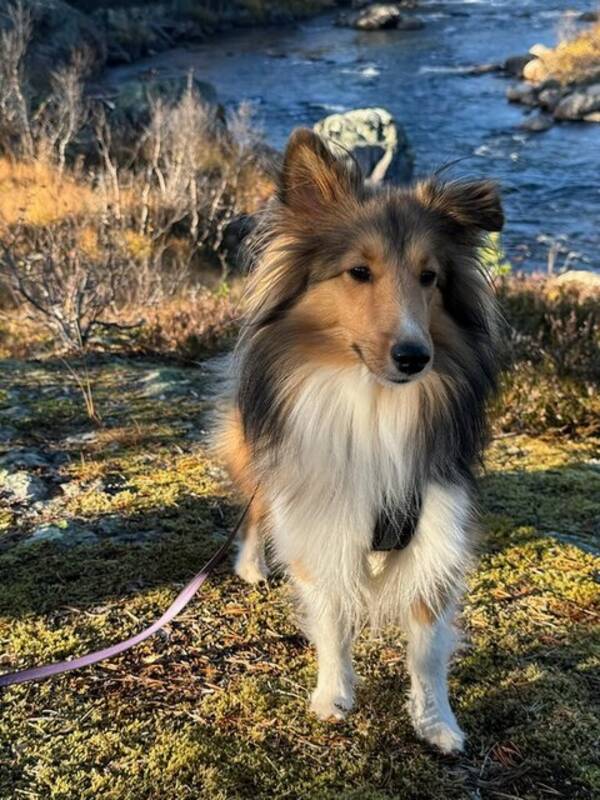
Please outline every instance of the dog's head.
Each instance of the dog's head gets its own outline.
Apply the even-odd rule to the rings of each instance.
[[[482,278],[477,262],[477,252],[487,231],[500,231],[504,221],[496,185],[487,181],[443,183],[434,178],[407,188],[373,190],[364,186],[361,176],[334,157],[318,136],[306,128],[293,132],[284,156],[273,237],[265,267],[255,282],[255,310],[263,303],[263,319],[283,314],[304,333],[304,344],[314,357],[342,365],[362,362],[379,381],[402,384],[425,376],[436,364],[436,345],[445,337],[456,337],[458,328],[477,330],[484,322]]]

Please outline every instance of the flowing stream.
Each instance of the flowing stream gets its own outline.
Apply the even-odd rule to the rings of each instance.
[[[268,142],[281,149],[293,126],[310,125],[329,113],[367,106],[384,106],[405,128],[416,156],[416,174],[421,175],[457,159],[463,159],[448,172],[454,176],[492,176],[502,183],[508,223],[502,240],[508,256],[516,268],[545,270],[551,240],[558,240],[566,251],[556,260],[559,268],[569,251],[571,267],[600,270],[600,123],[560,123],[544,133],[527,133],[519,128],[527,109],[507,103],[504,95],[510,80],[495,72],[478,76],[465,74],[465,66],[504,61],[507,56],[526,52],[536,41],[551,46],[572,22],[565,18],[566,3],[553,0],[448,0],[434,3],[422,0],[418,13],[426,23],[421,31],[362,32],[334,26],[335,14],[326,14],[294,26],[239,30],[200,45],[174,49],[130,66],[113,69],[107,79],[112,82],[152,69],[171,74],[193,69],[198,78],[212,82],[225,106],[233,106],[243,100],[252,101]],[[589,10],[589,2],[574,0],[567,7],[575,11]]]

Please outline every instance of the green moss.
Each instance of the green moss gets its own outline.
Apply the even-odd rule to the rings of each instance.
[[[567,798],[594,798],[600,791],[600,777],[594,753],[598,722],[593,712],[594,681],[599,665],[597,558],[549,531],[593,545],[600,512],[598,441],[518,436],[495,440],[489,449],[482,498],[486,534],[481,560],[471,580],[462,623],[467,645],[451,673],[451,695],[471,743],[464,757],[446,760],[415,740],[404,705],[407,685],[402,634],[389,628],[376,639],[364,632],[355,649],[361,681],[357,711],[344,723],[333,727],[310,718],[305,705],[317,671],[313,652],[297,631],[287,585],[275,579],[268,587],[248,588],[223,567],[206,585],[200,597],[166,632],[110,663],[46,682],[7,690],[0,713],[0,798],[32,797],[59,800],[149,800],[161,798],[295,798],[375,800],[401,797],[411,800],[550,796],[547,787]],[[199,432],[206,424],[205,380],[199,371],[176,369],[166,376],[178,393],[148,396],[148,375],[160,370],[160,364],[104,360],[89,367],[103,423],[99,428],[77,413],[78,396],[69,394],[68,412],[19,429],[17,445],[63,453],[67,460],[56,467],[56,478],[78,491],[59,491],[35,521],[86,528],[98,534],[97,545],[65,547],[52,543],[9,547],[0,556],[0,664],[3,669],[71,656],[130,635],[161,614],[181,586],[214,549],[234,517],[221,476],[208,455]],[[18,371],[6,368],[4,385],[39,421],[38,411],[70,381],[60,365],[19,365]],[[5,516],[7,534],[18,538],[33,525],[18,509]],[[70,444],[64,435],[93,434]]]

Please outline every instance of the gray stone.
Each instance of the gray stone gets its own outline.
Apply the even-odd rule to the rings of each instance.
[[[568,94],[560,100],[554,111],[554,117],[559,120],[580,120],[593,113],[600,111],[600,83],[595,83]]]
[[[402,17],[399,7],[395,4],[377,3],[368,6],[354,18],[352,24],[356,29],[367,31],[397,28]]]
[[[0,465],[7,467],[15,467],[19,469],[38,468],[44,468],[49,467],[51,463],[48,457],[35,450],[22,449],[12,451],[0,458]]]
[[[525,53],[527,54],[515,55],[507,58],[504,63],[504,70],[511,76],[519,78],[523,78],[523,70],[526,64],[535,57],[530,53]]]
[[[22,543],[25,545],[33,545],[40,542],[54,542],[66,547],[72,547],[84,545],[91,545],[99,542],[98,536],[94,532],[75,523],[63,521],[62,523],[54,524],[44,524],[35,529],[32,535]]]
[[[63,541],[67,529],[51,524],[44,524],[35,529],[32,535],[28,539],[24,541],[24,544],[29,545],[35,544],[39,542],[50,541]]]
[[[372,184],[387,181],[397,183],[406,183],[412,178],[414,158],[403,128],[397,124],[391,114],[383,108],[368,108],[354,110],[341,114],[331,115],[318,122],[313,129],[322,137],[335,155],[350,162],[355,158],[365,176]]]
[[[20,503],[33,503],[37,501],[45,499],[47,495],[47,490],[44,484],[39,478],[24,471],[10,472],[5,469],[0,469],[0,495],[5,495],[9,502]]]
[[[529,132],[543,132],[552,127],[554,121],[551,115],[541,113],[537,113],[526,117],[521,126],[521,128]]]
[[[180,373],[176,370],[171,370],[166,368],[151,371],[142,378],[143,390],[144,397],[154,398],[183,393],[187,390],[190,382],[182,378]]]
[[[89,443],[94,442],[97,438],[97,433],[92,431],[78,434],[70,435],[64,438],[63,443],[68,446],[80,446]]]
[[[563,96],[561,89],[555,88],[545,88],[540,91],[537,98],[540,107],[548,111],[553,112]]]
[[[529,106],[535,106],[537,103],[537,91],[531,86],[527,84],[517,84],[508,88],[506,92],[506,96],[509,102],[520,103]]]
[[[11,420],[23,420],[29,418],[31,412],[24,406],[15,404],[7,408],[2,410],[2,416]]]
[[[11,427],[3,426],[0,429],[0,443],[9,443],[14,440],[14,439],[17,434],[17,430]]]

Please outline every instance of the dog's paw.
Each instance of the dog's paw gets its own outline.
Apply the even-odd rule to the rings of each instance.
[[[235,563],[235,573],[243,580],[250,584],[256,584],[261,582],[267,580],[269,573],[266,563],[263,558],[257,557],[252,558],[244,557],[242,552]]]
[[[438,721],[425,724],[415,724],[415,729],[418,736],[425,741],[439,749],[443,754],[457,754],[462,752],[464,748],[465,736],[463,732],[455,722],[450,722]]]
[[[338,722],[344,720],[354,705],[354,700],[352,694],[332,694],[321,691],[317,689],[313,693],[310,705],[310,711],[323,721]]]

